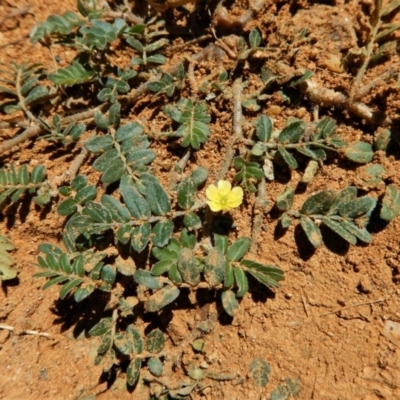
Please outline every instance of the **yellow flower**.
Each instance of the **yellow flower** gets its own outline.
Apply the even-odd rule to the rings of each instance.
[[[232,189],[231,183],[227,181],[223,180],[219,180],[216,186],[212,184],[206,188],[206,194],[208,199],[207,203],[212,211],[216,212],[219,211],[227,211],[237,207],[242,203],[243,199],[243,191],[241,187],[235,187]]]

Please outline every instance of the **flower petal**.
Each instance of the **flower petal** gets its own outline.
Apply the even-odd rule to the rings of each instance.
[[[212,211],[215,212],[221,211],[222,209],[221,204],[217,202],[209,201],[207,201],[207,203]]]
[[[208,186],[206,190],[206,195],[208,199],[214,202],[218,202],[219,200],[218,188],[214,185],[212,184]]]
[[[229,181],[223,180],[219,180],[217,184],[218,188],[218,191],[221,197],[224,196],[228,196],[231,190],[231,184]]]
[[[240,187],[234,187],[229,195],[227,206],[231,208],[235,208],[239,206],[242,203],[243,199],[243,189]]]

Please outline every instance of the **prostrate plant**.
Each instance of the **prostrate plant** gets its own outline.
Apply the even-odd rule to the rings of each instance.
[[[174,347],[165,338],[156,317],[149,333],[142,314],[159,315],[180,302],[181,293],[206,288],[219,296],[223,311],[233,318],[238,313],[241,300],[258,282],[270,290],[278,287],[285,276],[278,266],[263,263],[255,257],[268,202],[275,202],[280,214],[280,225],[286,229],[298,222],[315,249],[324,243],[320,227],[325,226],[353,245],[359,240],[367,244],[373,240],[367,227],[377,206],[381,206],[380,218],[388,222],[400,213],[400,192],[393,184],[387,185],[382,168],[369,170],[372,188],[386,189],[380,199],[368,195],[358,196],[360,187],[350,186],[336,192],[328,190],[308,195],[300,209],[293,209],[295,191],[290,182],[276,200],[267,196],[268,183],[276,183],[277,171],[300,170],[302,184],[311,187],[315,176],[327,160],[334,158],[342,168],[345,163],[353,168],[373,161],[374,147],[366,140],[348,144],[336,132],[336,121],[328,116],[310,123],[290,117],[281,129],[274,128],[274,120],[263,114],[253,115],[264,108],[263,102],[277,92],[296,91],[298,102],[313,73],[307,70],[281,77],[272,73],[273,65],[267,62],[257,75],[254,68],[241,68],[252,64],[258,52],[267,53],[274,50],[262,46],[261,32],[256,28],[251,30],[247,40],[240,38],[234,67],[221,66],[197,83],[193,72],[197,61],[215,56],[216,46],[210,45],[198,54],[162,71],[159,67],[168,61],[163,51],[169,44],[164,21],[153,15],[133,25],[108,9],[100,9],[78,0],[80,15],[70,12],[50,17],[32,32],[31,41],[74,48],[78,53],[70,65],[48,74],[37,66],[13,66],[2,89],[12,106],[5,111],[22,110],[35,125],[22,134],[25,139],[36,135],[61,145],[80,148],[79,162],[62,177],[65,181],[44,182],[44,166],[36,166],[30,174],[26,165],[17,168],[12,165],[0,170],[0,203],[9,197],[15,203],[25,192],[36,193],[40,204],[47,203],[57,187],[61,198],[57,205],[57,213],[68,218],[63,230],[63,247],[41,243],[38,263],[41,270],[36,276],[48,279],[43,288],[60,285],[60,298],[73,297],[76,302],[89,301],[95,291],[103,292],[107,304],[97,323],[89,328],[89,334],[100,339],[96,361],[110,377],[125,373],[126,384],[133,387],[139,382],[149,384],[154,398],[186,398],[201,386],[202,379],[234,379],[234,375],[205,372],[193,363],[184,370],[189,379],[174,386],[163,378],[165,372],[179,367],[184,346],[191,344],[196,352],[202,347],[196,341],[208,331],[200,324],[196,325],[185,343]],[[215,110],[232,109],[233,131],[223,136],[225,149],[213,173],[199,164],[198,151],[212,139]],[[53,111],[51,116],[37,114],[35,103],[42,100],[50,111],[68,100],[70,88],[88,96],[89,110],[67,117]],[[134,120],[128,117],[137,100],[147,93],[151,99],[147,106],[165,118],[162,132],[150,132],[148,117],[138,106],[134,111]],[[248,238],[235,231],[231,211],[239,207],[252,215]],[[267,384],[270,367],[265,361],[256,358],[250,366],[250,375],[261,388]],[[293,379],[276,388],[270,398],[282,399],[299,394],[298,382]],[[182,154],[180,160],[166,172],[156,163],[160,148],[169,154]],[[88,152],[102,185],[89,184],[93,177],[77,173]],[[122,67],[113,65],[113,56],[122,49],[128,54],[131,63]],[[245,95],[243,90],[252,78],[261,82],[261,90]],[[39,84],[43,76],[51,83],[50,89]],[[229,179],[232,166],[237,170],[232,183]],[[253,124],[243,134],[248,118]]]

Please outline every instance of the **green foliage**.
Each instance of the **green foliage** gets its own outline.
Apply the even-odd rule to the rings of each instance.
[[[43,289],[58,285],[60,299],[73,298],[77,303],[86,300],[95,292],[102,292],[108,303],[88,332],[99,339],[96,361],[109,376],[125,368],[127,386],[151,384],[158,397],[183,399],[199,388],[201,379],[226,379],[225,375],[206,371],[195,363],[185,364],[187,379],[170,388],[160,384],[162,375],[179,365],[175,344],[167,343],[161,329],[150,329],[142,313],[153,313],[152,321],[180,305],[187,292],[207,288],[217,295],[225,312],[233,318],[238,314],[242,298],[254,289],[255,280],[271,290],[279,287],[285,276],[280,268],[255,258],[260,226],[278,213],[281,227],[285,229],[298,223],[313,247],[320,247],[326,239],[323,227],[329,229],[351,244],[370,243],[373,235],[367,230],[373,212],[379,205],[381,220],[390,221],[400,213],[400,197],[398,187],[387,183],[383,165],[371,163],[377,150],[386,150],[392,138],[390,131],[380,132],[374,139],[374,147],[368,142],[347,143],[337,133],[335,120],[326,116],[312,123],[307,119],[288,118],[283,125],[281,119],[275,123],[266,113],[265,101],[272,102],[277,95],[288,108],[305,100],[299,95],[314,73],[308,70],[292,71],[292,58],[300,47],[293,50],[288,74],[280,77],[269,51],[266,62],[259,62],[265,55],[262,32],[253,26],[247,39],[239,39],[237,62],[214,71],[197,83],[186,87],[185,61],[173,66],[162,51],[170,44],[164,22],[157,16],[134,25],[130,20],[140,20],[127,9],[123,21],[110,8],[98,9],[95,2],[79,0],[77,6],[82,17],[70,11],[59,16],[53,15],[31,32],[31,41],[72,48],[76,57],[71,63],[49,74],[38,64],[3,66],[0,92],[5,97],[0,109],[7,113],[23,111],[32,124],[37,124],[40,138],[64,145],[63,150],[75,155],[82,146],[82,158],[90,153],[84,170],[72,165],[65,179],[72,178],[65,186],[46,182],[44,167],[40,165],[29,172],[27,165],[0,168],[0,203],[19,201],[25,193],[35,193],[37,204],[46,204],[57,189],[60,196],[56,211],[67,218],[63,231],[64,249],[48,244],[40,244],[39,271],[35,276],[47,279]],[[234,179],[246,190],[242,209],[252,214],[246,231],[250,237],[242,237],[227,214],[210,214],[205,199],[206,185],[218,179],[229,179],[235,169]],[[230,110],[229,102],[238,95],[232,92],[232,78],[240,75],[246,95],[249,82],[259,83],[261,89],[240,100],[244,113],[239,115],[244,137],[216,134],[209,127]],[[350,186],[338,191],[326,190],[315,193],[312,183],[329,158],[329,167],[358,168],[362,173],[360,188]],[[0,235],[0,280],[13,279],[17,274],[12,268],[11,243]],[[260,388],[268,384],[270,365],[258,357],[251,363],[249,375]],[[294,397],[300,393],[300,381],[288,378],[273,390],[270,397],[276,400]],[[74,117],[53,114],[78,92],[88,109]],[[386,41],[398,24],[382,24],[377,31],[376,56],[383,55],[394,46]],[[203,352],[204,339],[192,338],[188,342],[197,352]],[[399,7],[395,0],[380,11],[382,19]],[[130,67],[113,65],[113,60],[122,55],[130,58]],[[204,56],[219,61],[219,54],[208,46]],[[172,124],[171,131],[160,135],[154,126]],[[204,152],[196,152],[203,146],[213,151],[203,166]],[[384,189],[379,201],[365,192]],[[274,188],[266,194],[265,180],[274,181]],[[273,213],[264,206],[271,201],[275,204]],[[259,76],[254,72],[259,64],[265,64]],[[294,183],[295,169],[303,176]],[[174,137],[179,138],[182,149],[173,142]],[[47,77],[50,88],[40,84]],[[86,134],[88,126],[92,130],[90,138]],[[171,120],[165,122],[162,110]],[[163,71],[156,67],[169,64]],[[359,188],[366,194],[358,197]],[[271,200],[272,193],[281,193]]]
[[[161,20],[156,22],[156,20],[152,19],[146,24],[138,24],[129,29],[125,33],[125,39],[128,44],[140,54],[131,59],[131,65],[147,66],[149,64],[166,64],[166,58],[162,54],[154,53],[164,47],[169,41],[165,38],[160,38],[161,36],[165,36],[169,33],[163,29],[165,22]]]
[[[86,125],[81,123],[77,123],[73,121],[68,124],[64,129],[62,123],[61,117],[57,114],[55,114],[52,119],[52,125],[50,125],[45,121],[39,118],[40,122],[46,131],[50,132],[48,134],[41,136],[45,139],[49,141],[60,141],[65,145],[78,141],[81,136],[86,130]]]
[[[256,384],[261,387],[265,387],[267,385],[269,378],[270,371],[270,367],[269,364],[262,359],[260,358],[254,358],[250,366],[250,373]]]
[[[15,247],[11,241],[4,236],[0,234],[0,285],[4,281],[11,280],[17,277],[17,271],[12,268],[15,263],[15,261],[9,252],[15,250]]]
[[[43,79],[43,69],[40,63],[28,64],[19,64],[12,62],[10,66],[0,62],[0,77],[0,84],[5,84],[6,86],[0,85],[0,92],[5,96],[6,100],[0,103],[0,110],[8,114],[21,110],[31,119],[30,108],[36,103],[45,101],[49,94],[49,89],[45,86],[40,84],[40,80]]]
[[[65,68],[60,69],[56,72],[48,75],[50,80],[57,85],[66,86],[70,86],[90,82],[94,80],[96,76],[96,72],[89,67],[91,66],[79,64],[79,61],[75,61],[70,65]]]
[[[96,186],[92,185],[87,185],[88,181],[87,177],[82,175],[77,175],[72,181],[70,186],[64,186],[59,189],[59,192],[62,196],[69,197],[58,204],[57,211],[60,215],[67,216],[75,213],[80,206],[84,206],[87,202],[92,200],[96,197],[97,191]]]
[[[382,202],[382,208],[380,213],[380,217],[385,220],[389,221],[395,218],[400,212],[400,192],[395,185],[388,185]]]
[[[199,149],[200,145],[206,142],[210,132],[208,125],[210,123],[211,119],[207,111],[207,105],[204,103],[195,103],[190,100],[182,98],[174,107],[165,107],[164,112],[172,118],[176,122],[180,124],[179,128],[174,133],[174,135],[183,138],[181,143],[182,147],[188,147],[189,145],[194,149]]]
[[[30,34],[31,41],[35,43],[42,39],[52,35],[57,35],[61,36],[70,34],[77,28],[85,24],[85,21],[79,18],[77,14],[71,11],[67,11],[62,15],[50,15],[45,22],[41,22],[36,26],[34,28]]]
[[[183,82],[185,77],[185,72],[183,64],[179,64],[176,70],[176,72],[172,75],[168,73],[163,73],[161,79],[149,82],[147,86],[150,91],[156,93],[157,96],[162,93],[166,93],[167,97],[172,97],[176,92],[181,90],[183,86]]]
[[[299,378],[289,378],[284,380],[282,384],[277,386],[272,392],[270,398],[272,400],[286,400],[292,398],[298,397],[301,391],[301,384]]]
[[[97,154],[101,154],[93,164],[93,168],[103,173],[101,178],[103,183],[112,183],[120,180],[124,173],[128,174],[133,177],[141,179],[141,176],[148,171],[148,166],[155,158],[153,151],[149,149],[150,143],[146,135],[143,134],[143,128],[138,122],[133,122],[119,127],[116,131],[110,130],[110,133],[90,139],[85,143],[85,148],[91,152]],[[113,123],[110,119],[111,115],[107,118],[103,115],[97,112],[96,120],[100,129],[109,129]]]
[[[337,193],[330,190],[319,192],[309,197],[303,204],[300,211],[290,210],[280,218],[286,219],[281,223],[287,225],[286,220],[288,216],[299,219],[301,227],[307,236],[311,244],[316,248],[324,242],[319,225],[324,225],[337,234],[349,243],[355,245],[358,240],[367,243],[372,243],[372,236],[366,228],[370,220],[371,215],[377,204],[377,200],[369,196],[357,197],[357,188],[351,186],[342,190]]]
[[[52,195],[50,188],[44,180],[45,176],[45,167],[42,165],[37,165],[30,173],[26,164],[21,165],[18,169],[17,169],[14,163],[7,168],[0,168],[0,204],[3,203],[6,198],[9,198],[13,203],[18,201],[25,193],[36,194],[36,196],[32,199],[39,205],[43,205],[50,202]]]

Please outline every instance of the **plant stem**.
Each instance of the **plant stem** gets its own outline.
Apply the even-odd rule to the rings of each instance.
[[[266,183],[264,178],[258,184],[258,192],[257,196],[253,210],[253,215],[255,215],[252,228],[251,240],[251,244],[249,252],[254,254],[256,253],[258,241],[260,237],[261,229],[264,215],[263,210],[266,200]]]

